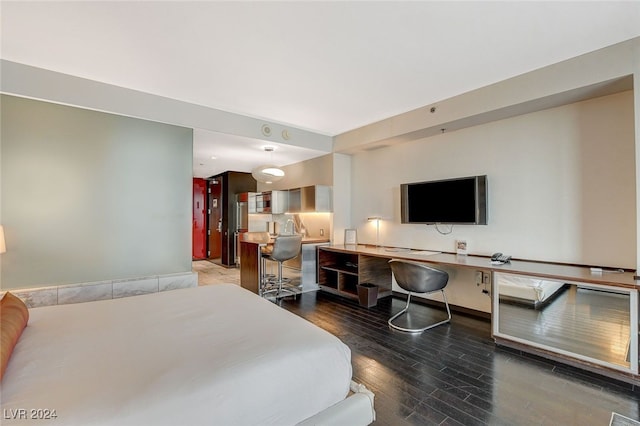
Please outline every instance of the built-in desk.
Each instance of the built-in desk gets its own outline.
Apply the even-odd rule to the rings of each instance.
[[[393,258],[425,262],[437,267],[471,268],[490,274],[492,305],[491,309],[492,335],[496,343],[568,363],[575,366],[640,385],[638,370],[638,283],[634,278],[634,273],[611,270],[594,274],[589,267],[513,259],[509,264],[493,265],[488,257],[357,245],[335,245],[318,248],[318,274],[320,289],[351,298],[357,297],[356,287],[359,283],[370,282],[380,286],[379,298],[392,294],[392,276],[387,261]],[[560,288],[547,302],[535,307],[513,301],[501,296],[499,280],[510,275],[532,281],[546,281]],[[470,282],[470,286],[476,287],[476,282]]]
[[[429,251],[379,247],[364,245],[331,245],[322,247],[321,251],[361,255],[389,260],[393,258],[419,261],[436,264],[470,268],[524,275],[531,275],[545,278],[575,281],[634,289],[638,289],[638,285],[632,272],[616,273],[592,274],[589,267],[520,260],[514,260],[510,263],[503,265],[493,265],[488,257],[468,255],[460,255]]]

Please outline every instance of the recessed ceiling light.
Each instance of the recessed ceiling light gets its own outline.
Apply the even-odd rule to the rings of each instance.
[[[212,160],[216,160],[218,158],[216,156],[212,156],[210,157]]]

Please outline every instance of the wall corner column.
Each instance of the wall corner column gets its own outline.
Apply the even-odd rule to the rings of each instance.
[[[333,158],[333,217],[332,236],[331,240],[333,244],[342,244],[344,241],[344,230],[351,227],[351,204],[352,200],[351,169],[351,155],[334,153]]]
[[[635,176],[636,198],[636,275],[640,275],[640,39],[636,39],[632,49],[633,55],[633,77],[634,107],[635,144]]]

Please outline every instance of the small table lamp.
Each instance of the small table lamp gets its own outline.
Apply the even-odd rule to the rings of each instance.
[[[4,234],[3,226],[1,224],[0,227],[0,254],[6,252],[6,248]]]
[[[382,218],[378,216],[374,216],[372,217],[368,217],[367,220],[370,221],[375,221],[376,223],[376,247],[379,247],[379,237],[380,221]]]

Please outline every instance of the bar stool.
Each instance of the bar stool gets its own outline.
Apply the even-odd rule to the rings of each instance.
[[[277,262],[278,266],[277,287],[260,292],[262,296],[269,294],[274,293],[276,298],[285,297],[288,295],[296,295],[297,293],[289,289],[283,288],[283,276],[282,272],[283,262],[294,258],[300,254],[301,250],[302,235],[282,235],[275,238],[271,253],[263,255],[263,258]]]

